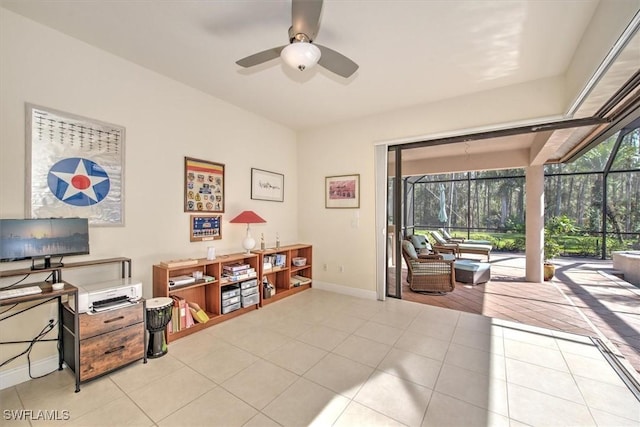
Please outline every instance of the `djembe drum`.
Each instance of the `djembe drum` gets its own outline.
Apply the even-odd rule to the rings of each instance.
[[[156,358],[164,355],[168,352],[164,332],[165,328],[171,320],[172,314],[173,299],[166,297],[158,297],[146,301],[146,315],[147,329],[149,332],[149,340],[147,354],[148,358]]]

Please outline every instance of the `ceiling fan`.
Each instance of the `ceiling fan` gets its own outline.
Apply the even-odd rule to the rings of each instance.
[[[246,68],[261,64],[276,58],[281,57],[286,64],[301,71],[309,69],[317,64],[336,74],[346,78],[350,77],[358,68],[357,64],[345,56],[324,46],[313,43],[318,30],[323,0],[292,0],[292,25],[289,29],[289,45],[280,46],[257,53],[236,61],[236,64]]]

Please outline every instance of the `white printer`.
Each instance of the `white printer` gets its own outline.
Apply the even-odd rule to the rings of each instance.
[[[78,286],[78,313],[92,313],[104,311],[134,304],[142,298],[142,283],[138,280],[129,278],[115,280]],[[72,310],[75,308],[75,301],[73,295],[69,297],[69,304]]]

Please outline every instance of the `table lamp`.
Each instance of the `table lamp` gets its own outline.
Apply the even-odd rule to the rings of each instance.
[[[255,223],[265,223],[266,221],[254,212],[249,210],[248,211],[244,211],[229,222],[232,223],[247,223],[247,233],[245,238],[243,241],[243,247],[246,251],[247,255],[254,248],[256,243],[250,232],[250,224]]]

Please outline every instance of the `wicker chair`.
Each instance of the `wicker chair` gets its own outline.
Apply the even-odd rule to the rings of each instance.
[[[442,255],[442,259],[447,260],[455,261],[456,257],[456,252],[455,248],[448,248],[436,245],[437,246],[432,245],[424,235],[414,234],[408,238],[415,248],[418,258],[429,258],[429,255]]]
[[[411,290],[416,292],[444,293],[453,291],[455,287],[455,276],[454,261],[442,259],[442,255],[422,255],[419,257],[412,243],[408,240],[404,240],[402,244],[402,253],[408,269],[407,281]]]

